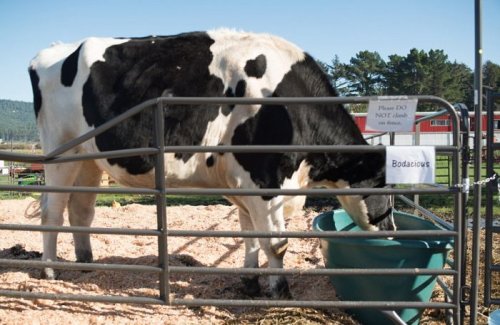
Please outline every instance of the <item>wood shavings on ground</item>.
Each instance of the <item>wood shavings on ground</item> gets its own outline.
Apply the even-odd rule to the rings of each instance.
[[[178,307],[158,305],[118,304],[37,299],[29,300],[0,297],[0,324],[101,324],[105,323],[136,324],[334,324],[350,325],[358,323],[348,315],[336,309],[211,307]],[[41,280],[37,269],[18,269],[2,267],[0,271],[0,290],[12,290],[61,294],[104,295],[159,297],[157,274],[101,271],[84,272],[80,271],[62,271],[56,281]],[[174,266],[197,266],[233,268],[242,266],[244,254],[242,238],[216,238],[170,237],[168,241],[169,263]],[[146,265],[157,266],[157,238],[144,236],[101,235],[91,234],[95,263]],[[173,297],[181,299],[199,298],[212,299],[251,299],[243,293],[239,275],[170,274],[170,289]],[[240,230],[236,207],[225,205],[209,205],[205,206],[176,206],[167,208],[168,229],[191,230]],[[130,205],[96,208],[95,227],[156,229],[155,206],[131,204]],[[42,249],[41,234],[37,232],[0,231],[0,258],[39,260]],[[335,292],[327,276],[296,276],[288,276],[292,296],[298,300],[337,300]],[[324,268],[318,239],[290,239],[285,261],[285,268]],[[23,200],[0,200],[0,222],[6,224],[39,224],[40,219],[25,218],[25,211],[33,199],[27,198]],[[308,209],[302,215],[286,219],[287,230],[294,231],[311,230],[312,221],[318,213]],[[61,233],[58,238],[58,258],[63,261],[75,261],[72,235]],[[428,313],[423,318],[422,324],[442,324],[444,319],[442,313]],[[267,277],[261,277],[260,281],[264,294],[263,299],[267,299]],[[266,260],[262,253],[261,266],[266,267]]]

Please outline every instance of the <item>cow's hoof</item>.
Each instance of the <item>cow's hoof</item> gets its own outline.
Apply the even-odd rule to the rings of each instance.
[[[92,251],[84,250],[86,251],[76,251],[76,255],[77,257],[76,262],[81,263],[92,263],[93,261],[93,256]],[[80,272],[85,273],[89,273],[93,271],[89,270],[83,270]]]
[[[76,258],[76,262],[83,263],[92,263],[93,261],[93,256],[92,251],[86,250],[76,250],[75,252]]]
[[[271,288],[271,292],[272,296],[274,299],[285,300],[289,300],[293,298],[290,292],[287,280],[284,277],[279,279],[276,283],[276,285]]]
[[[273,243],[272,242],[271,249],[272,251],[275,256],[282,259],[288,247],[288,239],[285,238]]]
[[[41,279],[54,280],[57,278],[55,269],[50,268],[46,268],[42,269],[40,276]]]
[[[257,276],[253,276],[255,277],[241,277],[241,280],[243,284],[243,293],[248,296],[251,297],[256,297],[261,295],[261,290],[259,282],[259,277]]]

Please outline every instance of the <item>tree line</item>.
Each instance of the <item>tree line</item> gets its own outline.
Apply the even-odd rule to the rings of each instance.
[[[5,100],[0,99],[0,115],[2,116],[0,119],[0,142],[37,142],[39,138],[36,126],[33,104],[31,103],[19,101]]]
[[[372,96],[395,95],[433,95],[441,97],[452,103],[463,102],[471,109],[473,108],[473,85],[474,75],[472,70],[464,64],[450,61],[444,51],[431,49],[427,52],[413,48],[406,56],[394,54],[389,56],[387,61],[382,58],[379,53],[365,50],[359,52],[346,63],[341,63],[337,55],[329,63],[319,62],[320,66],[325,70],[331,82],[343,96]],[[483,67],[483,86],[489,87],[496,91],[500,91],[500,65],[487,60]]]

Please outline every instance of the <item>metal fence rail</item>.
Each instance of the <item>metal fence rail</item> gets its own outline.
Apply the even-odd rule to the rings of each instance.
[[[146,154],[156,156],[155,173],[155,188],[108,188],[45,186],[23,186],[1,185],[0,191],[73,192],[144,194],[155,196],[157,211],[157,229],[137,229],[39,226],[1,224],[0,230],[77,232],[149,236],[158,237],[158,266],[93,264],[65,262],[24,261],[0,259],[0,265],[6,267],[50,267],[61,269],[100,270],[150,272],[159,274],[159,298],[57,294],[0,290],[0,295],[9,297],[31,299],[52,299],[123,303],[159,304],[193,306],[210,305],[214,306],[287,307],[322,307],[391,309],[408,308],[432,308],[453,310],[454,323],[459,323],[463,307],[461,292],[463,238],[462,191],[459,171],[461,152],[459,117],[453,106],[444,100],[434,96],[408,96],[407,99],[416,99],[421,103],[433,103],[445,109],[450,116],[453,128],[453,146],[436,146],[437,151],[449,154],[453,163],[452,187],[440,187],[376,189],[369,188],[341,189],[282,190],[278,189],[178,189],[166,188],[163,153],[168,152],[359,152],[386,150],[383,146],[219,146],[213,147],[187,146],[171,147],[164,144],[164,107],[170,105],[190,105],[213,104],[221,105],[304,104],[328,104],[365,103],[378,97],[320,98],[185,98],[168,97],[152,99],[134,107],[114,119],[79,137],[70,141],[46,155],[25,155],[0,152],[0,159],[24,162],[34,162],[48,164],[94,159],[113,158]],[[453,196],[455,219],[451,230],[435,231],[383,231],[375,233],[303,232],[182,231],[168,229],[166,219],[166,205],[165,198],[166,194],[191,195],[355,195],[386,194],[396,195],[405,194],[448,194]],[[450,269],[336,269],[269,269],[186,267],[169,266],[168,257],[167,238],[172,236],[211,237],[289,237],[299,238],[340,237],[365,238],[388,237],[414,238],[419,236],[454,237],[454,267]],[[175,273],[222,274],[298,274],[312,276],[365,274],[369,275],[384,274],[391,275],[416,274],[452,276],[454,285],[445,291],[453,297],[451,302],[423,302],[325,301],[309,301],[182,299],[171,298],[168,275]],[[152,107],[155,111],[155,148],[141,148],[90,154],[66,155],[67,151],[109,129],[128,118]]]

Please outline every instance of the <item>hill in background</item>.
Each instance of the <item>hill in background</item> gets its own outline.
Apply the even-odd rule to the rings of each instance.
[[[38,142],[39,140],[38,132],[36,128],[36,121],[33,107],[33,103],[0,99],[0,143],[9,141],[20,142]]]

